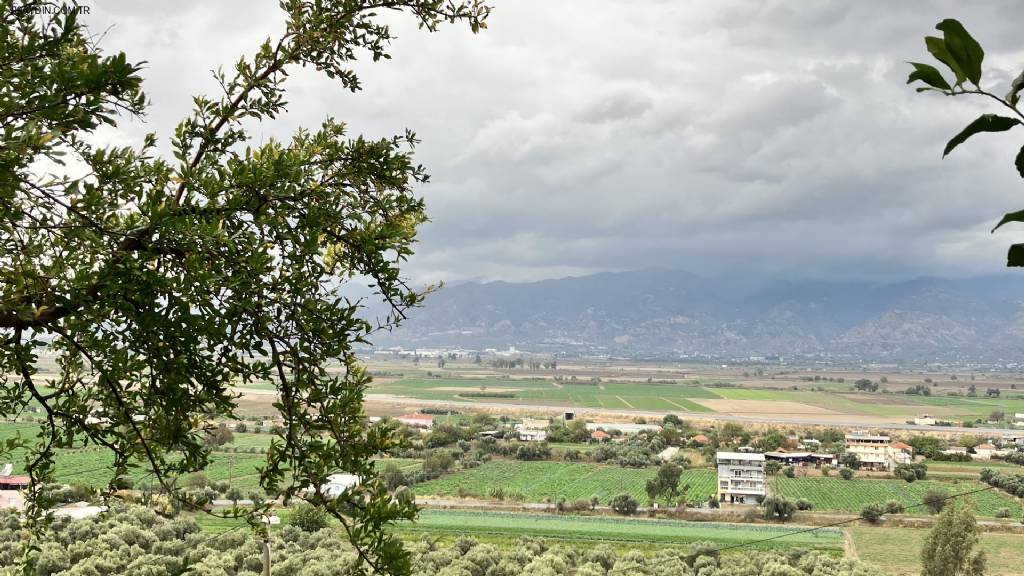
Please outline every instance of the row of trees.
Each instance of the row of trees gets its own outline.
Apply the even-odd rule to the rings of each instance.
[[[413,576],[569,576],[698,576],[882,576],[879,572],[851,559],[835,557],[826,553],[795,550],[785,553],[754,551],[721,555],[712,542],[668,548],[648,555],[635,549],[621,552],[607,544],[577,548],[563,545],[550,545],[541,539],[523,538],[512,547],[502,547],[463,537],[444,545],[425,535],[421,540],[407,544],[410,554],[405,569]],[[259,540],[242,530],[215,535],[200,532],[195,522],[185,519],[167,520],[144,508],[118,508],[98,518],[73,521],[59,518],[49,529],[38,556],[37,576],[80,576],[96,574],[145,574],[156,576],[187,573],[191,576],[257,576],[262,570]],[[307,507],[296,510],[283,528],[269,536],[275,576],[322,576],[351,573],[357,564],[356,552],[341,543],[335,530],[325,527],[326,517]],[[19,552],[16,544],[23,535],[16,516],[5,511],[0,514],[0,568],[15,566]]]

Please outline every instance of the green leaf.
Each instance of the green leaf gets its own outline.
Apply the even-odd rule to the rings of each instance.
[[[980,82],[982,74],[981,67],[984,57],[984,51],[979,43],[970,35],[959,21],[954,19],[946,19],[936,25],[937,29],[943,32],[945,45],[949,53],[958,64],[968,79],[977,86]]]
[[[999,222],[990,232],[995,232],[999,228],[1005,224],[1012,222],[1024,222],[1024,209],[1019,211],[1005,214]]]
[[[956,85],[960,85],[965,81],[966,77],[962,69],[948,51],[945,41],[941,38],[929,36],[925,38],[926,46],[929,52],[937,59],[948,67],[954,74],[956,78]]]
[[[1007,267],[1024,267],[1024,244],[1012,244],[1009,249],[1007,258]]]
[[[1018,153],[1015,159],[1015,165],[1018,171],[1022,178],[1024,178],[1024,147],[1022,147]]]
[[[1017,104],[1020,98],[1019,93],[1024,86],[1024,71],[1022,71],[1012,82],[1010,91],[1007,94],[1005,98],[1013,105]]]
[[[955,147],[964,142],[973,135],[980,132],[999,132],[1008,130],[1022,122],[1012,118],[991,114],[984,114],[971,123],[963,130],[949,141],[946,146],[943,153],[944,157],[950,153]]]
[[[907,85],[914,81],[919,80],[932,87],[944,90],[951,90],[950,86],[942,76],[938,69],[930,65],[919,63],[911,62],[909,63],[916,69],[908,76]]]

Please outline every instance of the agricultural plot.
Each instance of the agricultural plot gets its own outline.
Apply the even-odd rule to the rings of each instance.
[[[620,409],[706,412],[710,409],[692,400],[720,398],[713,390],[697,386],[681,384],[625,383],[554,382],[550,380],[476,379],[409,379],[374,385],[369,389],[371,393],[390,394],[420,399],[479,402],[499,402],[523,404],[543,404]]]
[[[401,531],[420,531],[435,534],[445,533],[472,536],[502,536],[509,537],[528,536],[564,540],[644,543],[683,544],[701,541],[711,541],[723,546],[747,543],[776,536],[783,537],[753,546],[762,549],[783,549],[796,547],[831,550],[839,550],[842,546],[842,531],[829,528],[796,534],[793,526],[782,526],[655,520],[593,516],[566,516],[546,514],[424,510],[415,523],[401,524],[397,529]]]
[[[874,566],[889,576],[918,576],[921,572],[920,554],[928,530],[904,528],[863,527],[857,526],[847,530],[862,561]],[[986,554],[986,574],[990,576],[1015,576],[1021,574],[1021,567],[1024,563],[1024,548],[1020,544],[1022,535],[1005,533],[983,532],[980,535],[980,547]]]
[[[82,483],[97,487],[107,486],[112,472],[113,457],[106,449],[95,447],[58,450],[55,459],[55,475],[58,481],[67,484]],[[246,491],[258,488],[259,468],[264,465],[266,456],[260,453],[238,452],[214,452],[205,474],[210,481],[226,481]],[[267,446],[274,436],[267,434],[240,433],[234,435],[234,442],[227,446],[238,447],[245,450]],[[34,423],[5,423],[0,426],[0,441],[20,434],[24,437],[31,437],[38,428]],[[144,464],[128,473],[137,487],[156,484],[156,479],[146,471]],[[383,469],[383,463],[395,463],[405,472],[416,471],[422,461],[411,459],[381,459],[377,469]],[[14,464],[14,473],[24,474],[24,452],[20,450],[4,459]]]
[[[475,468],[459,472],[415,486],[417,495],[452,496],[469,493],[486,498],[494,489],[502,489],[506,493],[519,493],[528,501],[587,500],[596,495],[603,505],[617,494],[628,493],[642,503],[647,501],[645,482],[656,475],[656,468],[636,469],[582,463],[548,462],[492,461]],[[688,485],[687,500],[693,502],[705,501],[715,493],[716,473],[709,469],[685,470],[679,486]]]
[[[943,490],[952,495],[988,487],[977,481],[940,482],[927,480],[910,483],[896,479],[856,479],[848,481],[837,478],[808,477],[804,478],[790,478],[780,477],[772,481],[772,492],[794,499],[801,498],[813,503],[814,510],[858,512],[868,503],[884,503],[890,500],[901,502],[906,506],[919,504],[924,494],[930,490]],[[1011,517],[1019,517],[1022,511],[1019,503],[1009,495],[996,490],[990,490],[966,496],[975,503],[978,515],[991,517],[1003,507],[1011,511]],[[912,514],[926,514],[927,510],[920,506],[907,510]]]

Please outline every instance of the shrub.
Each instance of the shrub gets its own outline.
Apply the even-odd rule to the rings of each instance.
[[[890,514],[899,514],[904,513],[905,509],[904,505],[900,502],[895,500],[888,500],[885,505],[885,513]]]
[[[300,503],[291,510],[288,521],[289,524],[296,527],[305,532],[316,532],[328,526],[328,518],[325,511],[308,503]]]
[[[821,471],[821,475],[824,477],[829,477],[831,472],[831,467],[829,466],[822,466]]]
[[[839,472],[840,477],[845,480],[851,480],[854,476],[854,470],[850,468],[842,468]]]
[[[875,523],[881,520],[884,510],[881,505],[872,503],[874,504],[868,504],[863,507],[860,513],[860,517],[869,522]]]
[[[1012,515],[1008,508],[1002,508],[995,512],[995,518],[1008,518]]]
[[[638,508],[638,503],[635,498],[628,494],[621,494],[610,500],[610,505],[613,511],[619,514],[626,515],[631,515],[635,514]]]
[[[787,498],[779,496],[768,496],[761,503],[763,517],[768,520],[779,520],[784,522],[792,517],[797,508],[796,504],[791,500]]]
[[[922,496],[922,502],[931,514],[938,514],[943,508],[950,495],[945,490],[929,490]]]
[[[795,503],[798,510],[805,511],[813,509],[813,504],[809,501],[805,499],[799,498],[801,499],[797,499]]]
[[[795,476],[795,469],[791,466],[787,466],[782,469],[782,471],[783,475],[788,478],[794,478]]]

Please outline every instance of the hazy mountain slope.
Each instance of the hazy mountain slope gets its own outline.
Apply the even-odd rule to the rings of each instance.
[[[921,278],[894,284],[799,282],[752,282],[748,280],[705,279],[687,272],[667,270],[640,270],[518,284],[501,282],[452,285],[430,296],[424,308],[414,311],[402,328],[377,339],[378,345],[489,347],[517,346],[523,349],[581,351],[595,348],[623,354],[705,354],[748,355],[818,353],[850,353],[876,357],[968,356],[973,357],[1012,356],[1024,350],[1024,278],[1005,277],[956,280]]]

